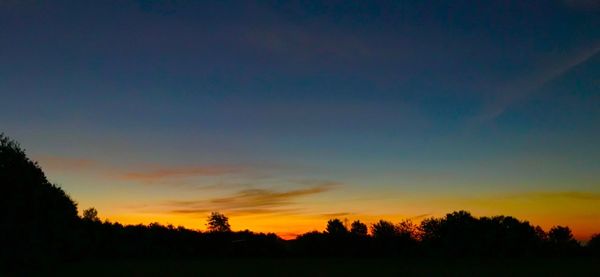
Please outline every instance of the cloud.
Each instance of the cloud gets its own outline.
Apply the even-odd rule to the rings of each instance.
[[[122,181],[128,181],[147,184],[158,183],[169,183],[183,179],[193,177],[220,176],[245,173],[248,178],[260,176],[264,177],[264,175],[259,175],[257,169],[249,170],[249,166],[231,165],[188,165],[176,166],[154,165],[133,165],[126,167],[120,167],[91,159],[78,158],[59,156],[40,156],[36,158],[44,168],[65,172],[91,173],[106,178]]]
[[[197,176],[218,176],[242,172],[244,167],[225,165],[208,165],[206,166],[193,166],[171,167],[159,167],[151,170],[147,170],[131,172],[126,172],[120,175],[121,179],[150,183],[167,179],[172,178],[199,177]]]
[[[299,198],[310,196],[326,192],[336,187],[340,183],[328,181],[323,181],[322,183],[308,187],[282,191],[262,188],[256,189],[247,189],[241,190],[230,196],[194,201],[168,201],[165,205],[169,208],[171,213],[177,213],[192,214],[196,213],[203,214],[209,211],[219,211],[226,212],[231,215],[261,214],[284,213],[294,212],[297,210],[289,207],[294,205]]]
[[[421,214],[407,218],[410,220],[413,221],[418,221],[432,216],[432,214],[428,213],[424,214]]]
[[[247,44],[260,49],[263,49],[271,53],[280,54],[289,57],[296,57],[304,59],[314,59],[332,56],[341,59],[357,59],[357,57],[371,57],[377,54],[367,42],[349,34],[340,34],[340,32],[331,32],[308,30],[288,23],[284,28],[272,26],[248,31],[243,38]]]
[[[536,209],[543,211],[561,210],[565,212],[574,212],[573,208],[580,209],[589,206],[599,205],[600,199],[600,192],[586,191],[529,191],[527,192],[520,192],[491,195],[472,196],[459,198],[455,197],[454,198],[438,199],[438,201],[462,205],[461,209],[467,207],[483,207],[499,209],[514,209],[520,207],[527,207],[528,211],[532,211]],[[574,205],[569,209],[564,209],[562,205]]]
[[[552,199],[564,199],[584,201],[600,201],[600,193],[596,192],[574,191],[560,191],[558,192],[531,192],[519,194],[509,195],[508,194],[507,198],[524,198],[545,200],[547,199],[551,200]]]
[[[337,213],[326,213],[319,215],[322,217],[328,219],[337,218],[346,217],[354,214],[346,212],[339,212]]]
[[[70,157],[52,156],[39,156],[35,158],[44,168],[48,168],[52,170],[59,170],[63,171],[76,170],[85,170],[93,168],[99,165],[96,161],[90,159],[74,158]]]
[[[585,10],[596,9],[600,8],[600,1],[594,0],[563,0],[563,3],[570,8],[580,10]]]
[[[568,57],[562,61],[546,67],[536,75],[522,80],[517,80],[497,89],[492,95],[492,100],[485,104],[481,112],[470,120],[469,124],[477,126],[494,120],[500,116],[514,103],[525,98],[534,93],[548,83],[563,75],[573,68],[585,62],[596,55],[600,53],[600,44],[596,44],[595,46],[578,52],[574,55]]]

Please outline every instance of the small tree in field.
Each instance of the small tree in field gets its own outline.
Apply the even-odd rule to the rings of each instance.
[[[218,212],[212,212],[209,216],[207,222],[207,226],[209,231],[212,232],[230,232],[231,228],[228,219],[225,215]]]

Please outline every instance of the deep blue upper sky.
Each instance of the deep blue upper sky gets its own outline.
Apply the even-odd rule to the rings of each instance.
[[[538,190],[597,190],[600,178],[600,94],[600,5],[595,1],[430,1],[257,1],[8,1],[0,1],[0,130],[20,140],[34,155],[75,157],[123,165],[146,163],[174,165],[197,164],[240,164],[289,166],[304,168],[292,178],[333,179],[352,187],[384,192],[401,188],[406,191],[431,189],[477,191],[510,191],[526,188]]]

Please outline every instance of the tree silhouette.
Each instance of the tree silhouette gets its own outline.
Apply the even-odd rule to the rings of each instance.
[[[98,213],[96,209],[92,207],[93,208],[89,208],[83,211],[83,217],[81,217],[85,220],[95,222],[99,222],[100,220],[98,216]]]
[[[593,235],[587,245],[588,250],[592,253],[591,254],[598,256],[600,256],[600,233],[598,233]]]
[[[229,225],[229,220],[225,215],[218,212],[212,212],[209,216],[207,222],[207,226],[209,231],[212,232],[231,232],[230,223]]]
[[[572,233],[569,227],[561,226],[553,226],[548,233],[548,239],[550,243],[558,245],[566,245],[576,243],[576,241],[573,237]]]
[[[512,257],[521,256],[569,255],[586,253],[600,255],[600,234],[594,235],[586,246],[585,251],[574,238],[570,228],[562,226],[553,227],[546,233],[542,228],[509,216],[475,217],[465,211],[452,212],[440,218],[429,218],[422,221],[418,227],[407,219],[396,225],[382,219],[371,226],[372,237],[368,235],[368,226],[357,220],[352,223],[350,232],[340,219],[328,220],[325,232],[314,231],[298,236],[294,241],[284,241],[273,234],[254,233],[250,231],[232,232],[228,218],[223,214],[214,212],[209,215],[207,225],[209,232],[205,233],[184,228],[154,223],[147,225],[123,225],[100,220],[96,208],[90,208],[83,211],[81,218],[77,216],[77,206],[63,190],[49,182],[38,164],[30,160],[16,142],[0,133],[0,185],[3,193],[0,207],[0,272],[11,267],[25,268],[45,262],[50,263],[66,259],[170,258],[179,257],[282,255],[334,256],[437,255],[448,257],[463,256],[489,257],[506,256]]]
[[[342,221],[336,218],[328,221],[326,229],[326,231],[329,235],[334,236],[343,236],[347,234],[348,232],[347,228],[345,226]]]
[[[411,220],[407,219],[400,222],[396,227],[396,231],[399,237],[400,237],[405,240],[416,240],[417,238],[417,234],[418,228]]]
[[[40,259],[50,260],[68,255],[74,250],[72,240],[78,219],[76,205],[64,191],[57,186],[50,183],[37,163],[30,160],[21,148],[19,144],[0,133],[0,185],[2,189],[2,201],[0,201],[0,254],[0,263],[7,262],[12,264]]]
[[[355,235],[360,236],[367,236],[368,234],[368,230],[367,225],[363,223],[358,220],[356,220],[351,224],[351,228],[350,232]]]
[[[374,238],[379,239],[387,239],[394,238],[398,234],[396,226],[391,222],[383,220],[381,220],[371,226],[371,234],[372,232]]]
[[[569,255],[573,254],[580,247],[579,243],[575,240],[569,227],[563,226],[554,226],[549,230],[548,235],[548,242],[554,254],[563,255]]]

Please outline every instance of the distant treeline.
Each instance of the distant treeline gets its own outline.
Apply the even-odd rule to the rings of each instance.
[[[77,206],[62,189],[50,183],[37,163],[27,158],[24,152],[17,143],[0,133],[0,182],[2,190],[0,205],[0,270],[47,263],[93,259],[223,257],[234,256],[363,256],[367,257],[390,256],[456,257],[461,256],[494,257],[522,257],[600,255],[600,235],[594,235],[585,246],[574,239],[568,227],[556,226],[546,232],[539,227],[509,216],[475,217],[465,211],[454,212],[440,218],[428,218],[417,224],[405,221],[396,224],[383,220],[369,226],[357,220],[348,226],[338,219],[329,220],[325,231],[309,232],[289,241],[283,240],[274,234],[255,233],[250,231],[232,232],[225,214],[212,213],[208,219],[206,232],[158,224],[128,226],[99,220],[97,212],[94,208],[85,210],[82,217],[78,216]]]

